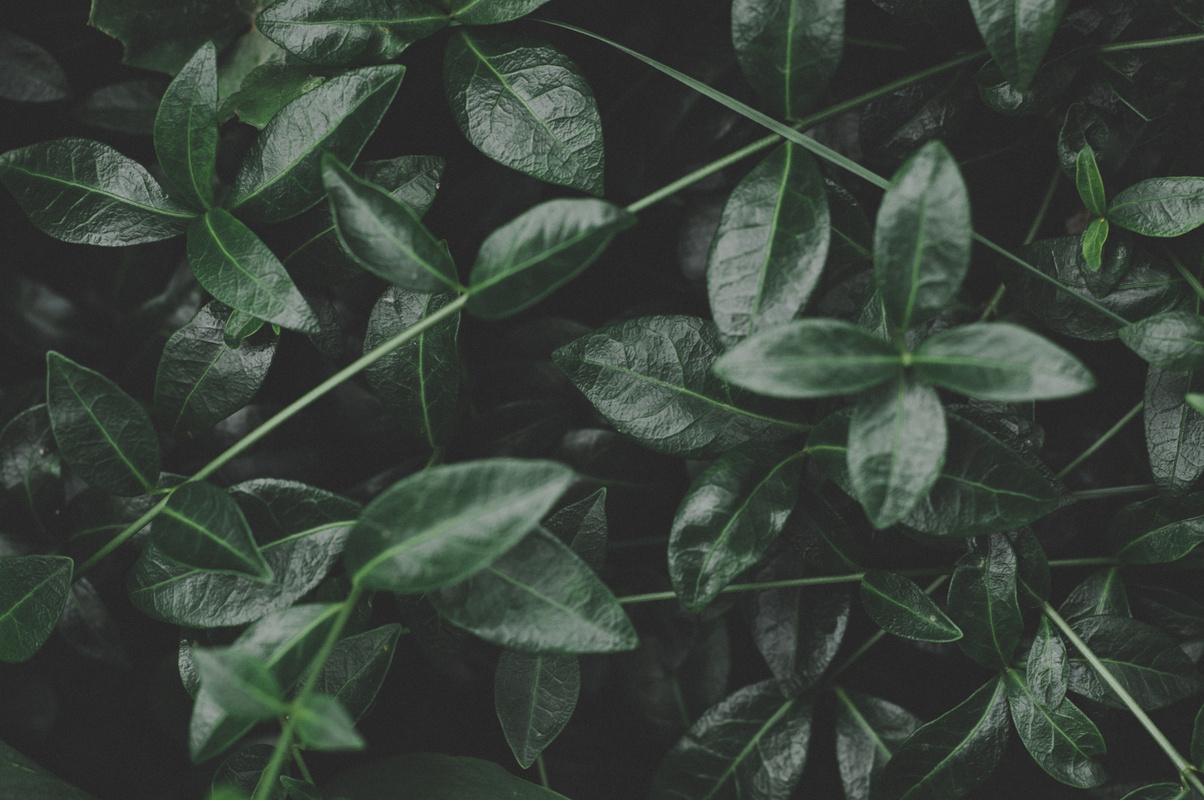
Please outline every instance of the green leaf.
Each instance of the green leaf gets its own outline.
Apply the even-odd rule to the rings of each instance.
[[[95,800],[95,798],[47,771],[5,743],[0,741],[0,784],[14,797],[19,797],[25,800]]]
[[[398,639],[403,630],[400,624],[392,623],[343,639],[334,646],[315,683],[314,690],[322,694],[335,696],[354,721],[362,718],[371,708],[393,661]]]
[[[288,328],[315,334],[320,328],[317,318],[276,256],[248,227],[224,209],[214,208],[194,221],[188,230],[187,243],[187,257],[194,274],[203,287],[222,303],[261,319]]]
[[[1075,587],[1059,607],[1059,613],[1068,620],[1073,621],[1081,618],[1098,615],[1115,615],[1127,617],[1132,616],[1126,590],[1118,568],[1112,567],[1094,573]]]
[[[944,461],[947,436],[943,410],[937,391],[909,374],[903,375],[868,392],[857,402],[849,425],[847,457],[851,488],[875,528],[885,528],[906,518],[932,488],[939,476]]]
[[[347,543],[345,559],[350,576],[359,586],[401,593],[421,593],[463,580],[484,567],[520,542],[572,482],[575,474],[563,465],[549,461],[496,458],[433,468],[397,482],[364,509]]]
[[[76,363],[53,350],[47,353],[47,407],[56,442],[64,459],[78,476],[88,483],[110,493],[129,496],[145,494],[153,489],[159,477],[160,457],[158,441],[149,417],[139,404],[105,376]]]
[[[237,0],[220,0],[188,7],[188,13],[181,13],[179,6],[167,7],[155,0],[93,0],[89,25],[120,40],[124,46],[123,64],[175,74],[185,65],[200,46],[211,39],[220,49],[244,28],[248,22],[246,10]]]
[[[968,656],[989,669],[1008,668],[1024,630],[1017,592],[1017,558],[1006,535],[994,534],[985,541],[976,541],[972,550],[960,559],[950,580],[948,596],[948,614],[964,633],[957,646]]]
[[[23,411],[12,418],[0,431],[0,487],[18,498],[22,512],[28,511],[37,530],[46,536],[53,522],[52,517],[60,512],[65,500],[61,458],[53,436],[46,404],[39,404]],[[20,519],[14,509],[7,525],[17,525]]]
[[[273,571],[255,543],[245,518],[235,502],[226,491],[204,482],[189,482],[175,489],[163,510],[152,525],[154,546],[164,555],[185,566],[203,570],[244,574],[266,582],[273,581]]]
[[[455,266],[448,252],[420,221],[420,215],[411,207],[381,187],[357,177],[333,157],[328,155],[322,158],[322,180],[327,192],[338,238],[343,250],[362,268],[406,289],[429,292],[459,289]]]
[[[141,165],[100,142],[77,138],[62,138],[23,147],[0,155],[0,178],[36,227],[53,237],[72,243],[111,246],[125,246],[171,238],[182,234],[196,213],[170,199]]]
[[[711,366],[722,349],[714,325],[697,318],[675,315],[644,317],[617,323],[583,336],[553,352],[554,361],[616,430],[655,452],[691,458],[713,457],[747,440],[779,440],[799,434],[805,427],[795,421],[760,412],[747,397],[712,374]]]
[[[1152,365],[1148,368],[1145,386],[1143,417],[1147,450],[1151,471],[1160,491],[1165,494],[1180,495],[1188,491],[1204,473],[1204,417],[1193,409],[1186,400],[1189,395],[1189,389],[1200,386],[1201,374],[1197,372],[1168,371]]]
[[[608,490],[604,486],[588,496],[557,511],[543,522],[544,529],[555,535],[596,572],[601,570],[605,562],[608,528],[605,502]]]
[[[238,504],[261,542],[272,543],[300,534],[311,534],[318,528],[338,528],[357,517],[361,509],[359,504],[340,495],[296,481],[268,478],[262,478],[245,481],[230,487],[228,491]]]
[[[308,697],[303,705],[294,704],[292,708],[298,739],[309,749],[328,751],[362,750],[366,742],[355,729],[355,722],[335,697],[322,694],[313,694]]]
[[[507,742],[520,766],[525,769],[529,768],[549,744],[558,736],[570,719],[577,703],[581,680],[579,661],[575,655],[557,654],[534,654],[503,650],[496,666],[494,688],[495,709]]]
[[[893,378],[901,372],[902,363],[901,354],[888,343],[847,321],[824,318],[808,318],[783,324],[751,336],[725,352],[715,363],[715,373],[721,378],[756,393],[785,398],[814,398],[861,392]]]
[[[954,299],[960,289],[969,265],[972,233],[967,189],[956,162],[944,145],[935,141],[924,146],[896,171],[879,207],[874,237],[874,276],[888,319],[896,329],[903,330],[934,317]]]
[[[775,112],[791,120],[800,119],[825,91],[841,60],[845,35],[845,0],[789,0],[785,2],[770,0],[734,0],[731,13],[732,40],[741,69],[750,83]]]
[[[991,55],[1007,79],[1020,90],[1026,89],[1036,74],[1065,9],[1068,0],[969,0],[979,30]]]
[[[808,697],[783,698],[775,681],[770,680],[744,687],[705,712],[662,761],[653,779],[649,800],[714,800],[721,797],[788,797],[800,779],[805,765],[810,737],[813,706]]]
[[[459,312],[424,331],[417,337],[390,352],[367,368],[365,374],[375,394],[398,418],[407,432],[423,436],[433,448],[443,444],[453,431],[459,399],[461,368],[457,340],[460,318]],[[425,294],[392,287],[383,293],[371,312],[362,347],[368,353],[454,300],[453,293]]]
[[[322,67],[286,54],[273,44],[269,42],[276,52],[257,65],[240,80],[236,92],[222,93],[218,111],[218,119],[224,121],[236,116],[241,121],[261,130],[288,104],[319,87],[335,74],[335,69]]]
[[[940,333],[923,342],[914,354],[913,361],[917,376],[927,381],[978,399],[1001,402],[1016,402],[1041,399],[1057,399],[1084,393],[1094,388],[1095,380],[1085,365],[1070,353],[1034,332],[1010,323],[969,323]]]
[[[1090,213],[1097,217],[1105,217],[1107,206],[1103,183],[1095,158],[1094,151],[1090,145],[1084,145],[1079,151],[1076,158],[1076,166],[1075,179],[1080,198]]]
[[[748,611],[749,623],[756,644],[784,694],[797,695],[818,684],[836,656],[847,630],[851,609],[850,593],[842,587],[813,586],[809,587],[794,586],[759,591],[752,597]],[[758,579],[798,578],[799,573],[771,569],[757,574]]]
[[[1031,755],[1046,772],[1059,781],[1078,788],[1090,788],[1102,784],[1106,777],[1102,767],[1095,759],[1106,752],[1105,742],[1093,722],[1066,697],[1055,707],[1042,703],[1029,686],[1025,671],[1020,669],[1007,669],[1004,674],[1011,716],[1021,739]]]
[[[1039,608],[1042,602],[1048,600],[1051,592],[1051,579],[1049,563],[1039,540],[1029,527],[1025,527],[1018,530],[1006,532],[1017,556],[1018,562],[1017,575],[1019,596],[1022,607]]]
[[[857,692],[847,692],[839,686],[833,688],[838,699],[836,726],[836,753],[846,800],[870,800],[872,786],[899,744],[912,734],[920,724],[920,720],[914,715],[891,702]]]
[[[780,534],[797,501],[797,486],[801,477],[803,452],[787,446],[750,443],[727,451],[695,479],[679,505],[671,527],[668,554],[669,573],[674,589],[683,605],[693,613],[700,613],[732,579],[759,561]]]
[[[40,46],[7,30],[0,32],[0,98],[17,102],[50,102],[68,97],[70,90],[67,78],[62,68],[53,57]]]
[[[1128,793],[1121,800],[1189,800],[1194,793],[1191,788],[1182,786],[1178,783],[1159,783],[1145,786]]]
[[[1179,236],[1204,224],[1204,177],[1168,177],[1143,180],[1127,188],[1114,197],[1107,211],[1107,217],[1114,224],[1147,236],[1166,237]]]
[[[1185,310],[1171,310],[1150,316],[1120,329],[1120,339],[1131,349],[1149,363],[1164,370],[1192,370],[1204,367],[1204,316]]]
[[[256,26],[263,34],[300,58],[317,64],[340,65],[351,63],[380,63],[392,61],[411,44],[445,27],[449,18],[436,8],[419,0],[380,0],[370,3],[358,0],[284,0],[269,6],[256,17]]]
[[[865,572],[860,583],[860,595],[863,607],[873,621],[889,633],[911,640],[933,642],[952,642],[964,636],[961,630],[914,581],[894,571],[870,570]]]
[[[1103,248],[1109,233],[1110,224],[1106,218],[1093,218],[1083,232],[1082,237],[1082,250],[1085,263],[1090,273],[1099,273],[1103,263]]]
[[[547,531],[536,529],[498,558],[462,582],[444,586],[429,598],[440,616],[486,640],[516,651],[549,653],[598,653],[630,650],[638,646],[637,632],[610,590],[580,558]]]
[[[737,340],[755,332],[790,321],[806,305],[823,271],[832,230],[824,180],[812,156],[788,141],[774,150],[745,176],[729,195],[709,252],[707,264],[707,288],[712,316],[726,340]]]
[[[1113,676],[1141,707],[1148,710],[1164,707],[1193,694],[1200,689],[1200,679],[1194,665],[1175,642],[1159,629],[1128,617],[1109,615],[1082,617],[1070,623],[1073,629],[1099,658]],[[1077,657],[1071,659],[1069,689],[1102,704],[1118,708],[1125,708],[1119,698],[1107,687],[1084,659]]]
[[[920,727],[899,746],[886,766],[879,784],[887,789],[887,795],[902,800],[945,800],[966,795],[987,779],[1002,759],[1008,736],[1008,710],[1004,680],[993,678],[960,704],[936,719]]]
[[[181,70],[163,95],[154,124],[154,144],[157,157],[165,174],[187,202],[201,209],[209,209],[214,202],[213,175],[216,164],[218,140],[217,105],[218,101],[218,81],[215,49],[212,42],[205,43]]]
[[[451,0],[450,14],[464,24],[475,25],[494,24],[514,20],[526,15],[545,4],[549,0]]]
[[[30,659],[46,641],[57,624],[67,603],[73,572],[73,560],[64,556],[36,555],[0,557],[0,661],[21,662]]]
[[[189,322],[173,334],[164,347],[155,378],[154,411],[173,435],[186,432],[196,435],[206,432],[211,426],[247,405],[258,391],[267,375],[276,351],[277,337],[230,346],[225,339],[232,313],[230,308],[212,301],[200,309]]]
[[[1181,498],[1157,497],[1127,506],[1118,514],[1114,516],[1108,532],[1109,538],[1119,557],[1125,562],[1139,564],[1168,563],[1182,558],[1204,539],[1204,495],[1196,494]]]
[[[444,65],[445,90],[455,118],[462,132],[482,153],[501,164],[546,182],[568,186],[600,197],[603,193],[603,153],[601,123],[593,93],[578,67],[555,48],[539,41],[460,27],[447,42]]]
[[[254,656],[231,647],[217,648],[193,648],[192,656],[201,680],[201,687],[224,712],[232,717],[250,720],[271,719],[284,711],[283,691],[270,669]]]
[[[283,107],[264,128],[242,160],[227,207],[249,220],[260,222],[281,221],[297,214],[318,202],[323,196],[321,160],[325,152],[345,163],[353,163],[366,142],[376,128],[399,88],[405,68],[395,64],[348,71],[326,82]]]
[[[1065,696],[1069,678],[1069,662],[1066,646],[1060,636],[1053,628],[1044,614],[1040,619],[1034,639],[1026,658],[1026,677],[1028,689],[1036,703],[1052,708],[1058,708]]]
[[[394,800],[463,800],[468,797],[477,800],[566,800],[562,795],[517,777],[495,763],[478,759],[434,754],[405,754],[378,760],[342,774],[325,787],[327,795],[345,800],[377,800],[383,796]]]
[[[634,225],[637,217],[622,208],[601,200],[584,198],[553,200],[539,204],[491,233],[480,248],[469,279],[468,311],[478,317],[496,319],[512,315],[533,305],[583,272],[606,248],[617,233]]]

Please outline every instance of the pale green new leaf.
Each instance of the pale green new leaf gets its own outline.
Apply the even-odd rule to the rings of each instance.
[[[1098,273],[1101,269],[1103,262],[1103,249],[1109,233],[1110,225],[1107,219],[1102,217],[1092,219],[1082,234],[1082,251],[1085,262],[1091,273]]]
[[[1075,179],[1080,198],[1088,210],[1096,217],[1104,217],[1107,209],[1105,192],[1101,176],[1095,159],[1094,152],[1090,145],[1086,145],[1077,153]]]

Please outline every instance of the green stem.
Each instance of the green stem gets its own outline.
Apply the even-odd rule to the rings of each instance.
[[[1144,401],[1139,401],[1130,411],[1081,454],[1056,474],[1059,479],[1066,477],[1071,471],[1092,455],[1117,434],[1126,425],[1141,412],[1144,406]]]
[[[316,785],[311,773],[304,759],[300,748],[296,746],[291,747],[293,759],[303,779],[312,785]]]
[[[771,589],[826,585],[843,583],[858,582],[864,577],[864,572],[842,574],[739,584],[730,584],[719,591],[719,595]],[[618,597],[618,603],[627,604],[655,601],[672,600],[678,596],[674,591],[664,591]],[[940,567],[897,570],[899,574],[914,577],[948,574],[948,570]]]
[[[1181,275],[1196,293],[1199,298],[1204,299],[1204,287],[1196,276],[1191,273],[1178,257],[1172,248],[1163,243],[1162,247],[1163,251],[1168,257]]]
[[[872,635],[853,653],[847,659],[825,676],[825,683],[831,685],[837,677],[867,652],[886,635],[886,630],[880,629]],[[926,595],[930,595],[938,589],[948,578],[948,574],[942,574],[932,581],[924,590]]]
[[[1056,568],[1094,567],[1099,566],[1115,566],[1121,563],[1118,558],[1106,556],[1100,556],[1096,557],[1087,557],[1071,559],[1056,559],[1048,561],[1048,565],[1051,569]]]
[[[102,547],[81,566],[74,571],[73,579],[78,579],[129,538],[151,522],[166,506],[172,494],[166,493],[160,501],[145,512],[119,534]]]
[[[847,45],[858,46],[868,48],[901,52],[906,52],[907,48],[903,44],[889,42],[885,42],[874,40],[869,40],[853,37],[846,37],[843,42]]]
[[[1071,492],[1075,499],[1080,501],[1085,500],[1103,499],[1118,496],[1156,491],[1158,487],[1154,484],[1133,485],[1084,490]]]
[[[544,789],[550,790],[550,783],[545,763],[542,754],[537,755],[536,764],[541,784]]]
[[[1138,49],[1149,49],[1195,43],[1204,41],[1204,33],[1190,34],[1155,39],[1139,40],[1101,45],[1096,48],[1097,53],[1119,52]]]

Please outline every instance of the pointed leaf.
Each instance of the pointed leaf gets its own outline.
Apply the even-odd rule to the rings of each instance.
[[[1152,365],[1147,370],[1143,415],[1147,451],[1151,471],[1160,491],[1172,495],[1181,495],[1188,491],[1204,473],[1204,416],[1193,409],[1186,401],[1190,389],[1199,387],[1203,376],[1200,372],[1167,371]]]
[[[204,570],[239,573],[267,582],[273,579],[273,572],[255,543],[241,510],[226,491],[204,482],[189,482],[174,490],[166,506],[152,525],[153,544],[161,553],[185,566]]]
[[[369,3],[358,0],[285,0],[271,5],[256,16],[256,28],[284,48],[309,62],[331,65],[353,63],[380,63],[392,61],[411,44],[439,30],[448,24],[447,16],[431,5],[420,0],[375,0]]]
[[[969,0],[979,30],[993,58],[1007,79],[1021,91],[1027,88],[1038,70],[1067,4],[1067,0]]]
[[[340,640],[331,651],[314,686],[315,692],[336,697],[354,721],[362,718],[371,708],[392,663],[398,639],[404,629],[395,622]]]
[[[1127,593],[1118,568],[1112,567],[1095,572],[1073,589],[1059,608],[1059,613],[1069,621],[1097,615],[1115,615],[1127,617],[1132,616]]]
[[[201,209],[209,209],[214,202],[213,175],[216,164],[218,137],[217,105],[218,99],[217,52],[211,41],[203,45],[180,71],[167,89],[160,103],[154,125],[154,144],[159,163],[167,177],[189,203]]]
[[[557,537],[596,572],[601,570],[605,561],[608,529],[605,501],[608,491],[604,486],[588,496],[557,511],[543,522],[543,527]]]
[[[964,634],[958,627],[913,580],[894,571],[870,570],[864,574],[860,583],[860,595],[863,607],[872,620],[887,632],[912,640],[934,642],[951,642],[961,638]]]
[[[298,738],[307,747],[314,750],[333,751],[362,750],[365,745],[363,738],[355,729],[355,722],[337,699],[329,695],[313,694],[308,697],[302,707],[294,704],[293,710]]]
[[[283,691],[270,669],[254,656],[233,648],[194,648],[192,654],[201,682],[202,689],[231,717],[252,720],[273,718],[284,711]]]
[[[1194,665],[1179,646],[1163,632],[1152,626],[1127,617],[1107,615],[1080,618],[1071,623],[1072,627],[1121,685],[1144,710],[1161,708],[1191,695],[1199,690],[1201,682]],[[1123,704],[1083,658],[1073,657],[1071,662],[1069,690],[1111,707],[1124,708]]]
[[[581,679],[579,661],[576,655],[534,654],[503,650],[495,671],[494,693],[495,709],[507,742],[521,767],[529,768],[549,744],[558,736],[570,719],[577,703]]]
[[[1169,177],[1143,180],[1124,190],[1114,197],[1106,212],[1111,223],[1147,236],[1166,237],[1179,236],[1204,224],[1204,177]]]
[[[1129,505],[1114,517],[1109,528],[1109,538],[1121,559],[1129,563],[1146,564],[1171,562],[1182,558],[1204,539],[1204,495],[1195,494],[1180,499],[1159,497]]]
[[[68,97],[70,93],[68,81],[62,68],[49,53],[35,43],[8,31],[0,31],[0,98],[18,102],[50,102]]]
[[[847,692],[839,687],[834,687],[838,700],[836,726],[836,751],[846,800],[870,800],[872,786],[897,747],[921,725],[919,718],[902,708],[888,701],[857,692]]]
[[[850,594],[841,587],[804,587],[796,586],[759,591],[753,596],[749,608],[750,627],[756,644],[784,694],[796,695],[818,684],[836,656],[844,639],[851,611]],[[761,573],[757,579],[777,578],[781,575]]]
[[[1017,561],[1015,553],[1005,535],[993,534],[985,543],[977,542],[974,549],[960,559],[949,584],[948,603],[949,615],[965,634],[957,643],[966,655],[986,667],[993,669],[1008,667],[1023,632],[1023,622],[1017,596]]]
[[[1082,245],[1082,251],[1086,266],[1091,274],[1100,273],[1103,263],[1103,249],[1109,233],[1110,225],[1106,218],[1094,218],[1083,232]]]
[[[1172,310],[1150,316],[1120,329],[1120,337],[1127,346],[1148,362],[1164,370],[1192,370],[1204,367],[1204,316],[1184,310]]]
[[[30,659],[45,642],[57,624],[67,603],[73,573],[73,561],[65,556],[28,555],[0,557],[0,661],[21,662]]]
[[[1028,689],[1037,703],[1052,708],[1058,708],[1065,696],[1069,677],[1069,661],[1066,646],[1060,636],[1053,628],[1046,617],[1042,616],[1026,661],[1026,676]]]
[[[1105,754],[1105,742],[1093,722],[1066,698],[1055,706],[1044,705],[1030,688],[1024,670],[1008,669],[1004,673],[1011,716],[1022,741],[1032,756],[1045,771],[1057,780],[1078,788],[1091,788],[1105,782],[1104,768],[1094,759]]]
[[[1094,152],[1090,145],[1084,145],[1079,151],[1076,158],[1076,170],[1075,179],[1080,198],[1088,210],[1097,217],[1105,216],[1107,207],[1103,183],[1095,158]]]
[[[348,800],[371,800],[388,796],[391,800],[463,800],[470,797],[479,800],[566,800],[562,795],[517,777],[495,763],[478,759],[434,754],[406,754],[378,760],[344,773],[325,787],[328,796]]]

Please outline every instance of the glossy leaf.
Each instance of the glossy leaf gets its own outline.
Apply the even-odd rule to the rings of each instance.
[[[960,289],[969,265],[972,233],[967,190],[955,160],[940,142],[931,142],[923,147],[896,172],[879,208],[874,239],[874,276],[891,326],[901,330],[936,316],[954,299]]]
[[[608,532],[606,505],[607,488],[603,487],[588,496],[557,511],[543,522],[543,528],[555,535],[597,573],[601,570],[605,561]]]
[[[287,219],[317,203],[323,196],[321,160],[325,152],[345,163],[353,163],[390,104],[400,85],[405,69],[397,64],[348,71],[326,82],[283,107],[264,128],[242,160],[227,207],[253,222],[271,222]]]
[[[105,376],[80,365],[52,350],[47,355],[47,407],[56,442],[64,458],[79,477],[98,488],[118,495],[142,495],[153,489],[159,477],[160,457],[158,441],[149,417],[139,404]]]
[[[167,7],[155,0],[94,0],[88,24],[120,40],[124,46],[123,63],[147,69],[176,74],[203,43],[212,39],[220,48],[235,37],[247,24],[247,14],[236,1],[213,2],[190,8],[190,13],[181,14],[178,7]]]
[[[366,3],[361,0],[285,0],[269,6],[256,17],[256,27],[267,37],[301,58],[314,63],[333,65],[352,63],[381,63],[391,61],[411,44],[447,26],[448,18],[435,7],[419,0],[375,0]]]
[[[1107,217],[1114,224],[1147,236],[1166,237],[1179,236],[1204,224],[1204,177],[1169,177],[1145,179],[1122,191],[1114,197],[1107,211]]]
[[[1017,558],[1007,538],[1001,534],[994,534],[984,543],[979,541],[972,550],[960,559],[950,580],[948,598],[948,614],[964,633],[957,646],[968,656],[989,669],[1005,668],[1009,666],[1024,629],[1017,593]]]
[[[1075,587],[1059,607],[1059,612],[1065,618],[1072,621],[1086,617],[1098,615],[1113,615],[1132,617],[1131,610],[1126,590],[1118,568],[1112,567],[1095,572]]]
[[[0,741],[0,782],[13,797],[19,797],[28,800],[95,800],[94,796],[86,793],[76,787],[52,774],[5,743]]]
[[[930,490],[938,479],[945,458],[946,430],[943,407],[934,388],[906,374],[863,395],[856,405],[849,425],[847,457],[851,488],[875,528],[885,528],[906,518]]]
[[[1108,615],[1079,618],[1070,625],[1120,684],[1143,709],[1154,709],[1164,707],[1199,691],[1201,681],[1194,665],[1175,642],[1157,628],[1127,617]],[[1101,680],[1090,665],[1080,657],[1071,657],[1069,690],[1109,706],[1123,708],[1121,701]]]
[[[54,629],[67,603],[73,573],[73,561],[66,556],[27,555],[0,557],[0,661],[19,662],[28,660],[40,649]]]
[[[1080,198],[1088,210],[1096,217],[1103,217],[1106,213],[1107,206],[1103,183],[1095,158],[1094,151],[1089,145],[1085,145],[1077,154],[1075,179]]]
[[[187,202],[201,209],[209,209],[214,202],[213,175],[216,164],[218,140],[217,104],[218,96],[217,56],[214,45],[210,42],[202,46],[181,70],[163,95],[154,124],[154,144],[159,163],[168,178]]]
[[[841,60],[844,42],[845,0],[787,0],[781,3],[770,0],[736,0],[732,6],[731,18],[732,40],[740,67],[750,83],[775,112],[789,119],[800,119],[825,91]]]
[[[546,653],[583,653],[616,652],[634,649],[638,643],[636,631],[612,593],[583,561],[551,534],[538,528],[487,566],[464,581],[445,586],[429,598],[442,617],[488,641],[517,651]]]
[[[874,622],[889,633],[912,640],[932,642],[950,642],[962,638],[963,632],[913,580],[894,571],[882,570],[870,570],[865,572],[860,584],[860,595],[863,608]]]
[[[1028,689],[1036,703],[1052,708],[1058,708],[1066,694],[1069,677],[1069,663],[1066,645],[1045,616],[1042,616],[1026,660],[1026,677]]]
[[[460,581],[484,568],[524,538],[574,479],[572,471],[555,462],[497,458],[434,468],[397,482],[365,508],[351,534],[346,547],[345,560],[353,580],[365,588],[382,589],[399,593],[421,593]]]
[[[303,706],[292,705],[298,739],[309,749],[329,751],[361,750],[365,745],[363,738],[355,729],[355,722],[337,699],[329,695],[314,694],[309,696]]]
[[[787,800],[801,777],[808,752],[813,708],[810,699],[803,697],[783,698],[775,681],[764,681],[740,689],[704,713],[662,761],[654,777],[648,800],[710,800],[714,798],[754,796],[771,800]]]
[[[913,733],[921,722],[916,716],[889,701],[857,692],[848,692],[837,686],[835,692],[838,699],[836,726],[836,753],[846,800],[870,800],[872,786],[900,743]]]
[[[503,649],[497,664],[494,685],[494,702],[497,715],[507,742],[520,766],[525,769],[530,767],[544,750],[558,736],[570,719],[577,703],[581,680],[579,661],[575,655],[522,653]]]
[[[205,482],[189,482],[174,490],[166,506],[153,524],[153,543],[162,554],[184,566],[204,570],[243,574],[266,582],[274,580],[273,571],[255,543],[242,512],[227,492]]]
[[[1007,0],[969,0],[979,30],[993,58],[1006,77],[1020,90],[1026,89],[1039,68],[1067,4],[1067,0],[1021,0],[1014,2]]]
[[[1017,556],[1017,574],[1019,599],[1023,607],[1039,608],[1042,602],[1048,600],[1051,592],[1051,578],[1049,561],[1039,540],[1030,528],[1025,527],[1015,531],[1008,531],[1007,535]]]
[[[327,795],[348,800],[373,800],[384,796],[394,800],[462,800],[467,797],[482,800],[566,800],[562,795],[517,777],[493,762],[473,758],[411,753],[378,760],[358,767],[336,778],[325,787]]]
[[[450,4],[450,14],[464,24],[473,25],[495,24],[514,20],[526,15],[545,4],[549,0],[453,0]]]
[[[191,653],[200,677],[202,690],[227,714],[236,718],[252,720],[273,718],[284,711],[283,691],[270,669],[254,656],[234,648],[195,648]]]
[[[319,87],[333,76],[334,70],[287,55],[272,43],[268,42],[277,51],[256,66],[239,81],[237,90],[222,94],[218,110],[219,121],[236,116],[241,121],[262,130],[280,110],[290,103]],[[219,76],[223,73],[219,67]]]
[[[62,68],[53,57],[41,47],[25,38],[5,30],[0,32],[0,98],[18,102],[49,102],[69,97],[70,90],[67,78]]]
[[[1120,558],[1129,563],[1144,564],[1172,562],[1182,558],[1204,539],[1204,495],[1191,495],[1181,499],[1157,497],[1127,506],[1113,518],[1108,534]]]
[[[785,398],[808,398],[832,396],[865,391],[900,374],[902,362],[899,352],[887,342],[848,322],[825,318],[808,318],[783,324],[749,337],[724,353],[715,363],[714,372],[721,378],[756,393]]]
[[[187,248],[188,261],[197,279],[215,298],[231,307],[280,326],[310,333],[318,332],[319,324],[312,310],[272,251],[244,224],[224,209],[215,208],[193,222],[188,231]]]
[[[64,489],[61,458],[54,440],[46,404],[31,407],[14,416],[0,431],[0,487],[18,499],[22,511],[28,511],[37,529],[44,535],[48,532],[52,516],[60,511],[64,503]],[[8,524],[15,525],[18,521],[10,517]]]
[[[757,646],[784,694],[796,695],[818,684],[834,660],[845,636],[851,611],[850,595],[844,587],[788,587],[758,591],[750,603],[748,613],[751,630]],[[786,577],[780,573],[769,571],[758,574],[758,580]]]
[[[271,543],[297,535],[313,533],[317,528],[333,529],[345,526],[347,522],[356,518],[361,510],[360,504],[334,493],[300,482],[282,479],[261,478],[250,480],[231,486],[228,490],[243,512],[260,542]]]
[[[603,155],[601,123],[593,93],[578,67],[555,48],[538,41],[461,27],[447,42],[444,67],[445,90],[456,122],[469,141],[487,156],[501,164],[547,182],[571,187],[601,197],[603,190]]]
[[[779,440],[798,434],[804,427],[791,420],[760,412],[746,396],[712,374],[711,366],[722,349],[714,326],[698,318],[683,316],[654,316],[630,320],[599,329],[556,350],[552,358],[617,431],[658,453],[693,458],[712,457],[742,442],[752,440]]]
[[[735,341],[756,332],[791,320],[806,305],[823,271],[832,230],[824,180],[811,155],[787,141],[754,167],[730,193],[710,247],[707,264],[707,290],[712,315],[723,337]]]
[[[1186,402],[1191,389],[1200,386],[1201,375],[1195,372],[1167,371],[1151,365],[1148,370],[1145,384],[1143,418],[1149,465],[1155,481],[1162,493],[1179,496],[1189,490],[1204,473],[1204,417]]]
[[[916,351],[913,360],[917,376],[929,382],[979,399],[1001,402],[1016,402],[1041,399],[1056,399],[1084,393],[1094,388],[1095,380],[1085,365],[1070,353],[1034,332],[1011,323],[973,323],[956,327],[925,340]]]
[[[67,242],[108,246],[125,246],[171,238],[182,234],[196,213],[170,199],[141,165],[100,142],[76,138],[63,138],[31,145],[0,155],[0,178],[34,225],[49,235]]]
[[[609,244],[616,234],[634,225],[637,217],[622,208],[601,200],[587,199],[552,200],[536,206],[491,233],[482,244],[470,274],[468,311],[478,317],[493,319],[509,316],[533,305],[583,272]]]
[[[1110,224],[1106,218],[1094,218],[1083,232],[1082,249],[1084,260],[1090,274],[1100,273],[1103,263],[1103,251],[1109,232]]]
[[[1164,370],[1192,370],[1204,367],[1204,316],[1184,310],[1173,310],[1150,316],[1120,329],[1120,339],[1131,349],[1149,363]]]
[[[732,579],[759,561],[781,532],[797,501],[797,486],[801,476],[803,452],[786,446],[766,446],[750,443],[728,451],[696,478],[679,505],[671,528],[668,552],[669,573],[675,591],[684,606],[694,613],[700,613]]]
[[[1025,670],[1010,669],[1003,672],[1011,715],[1022,742],[1039,765],[1051,776],[1064,783],[1079,788],[1091,788],[1104,782],[1106,776],[1102,767],[1095,759],[1105,753],[1105,742],[1093,722],[1066,698],[1054,706],[1043,704],[1029,686]]]
[[[371,708],[393,661],[398,639],[404,629],[394,622],[342,639],[334,647],[314,685],[315,692],[335,697],[354,721],[362,718]]]

